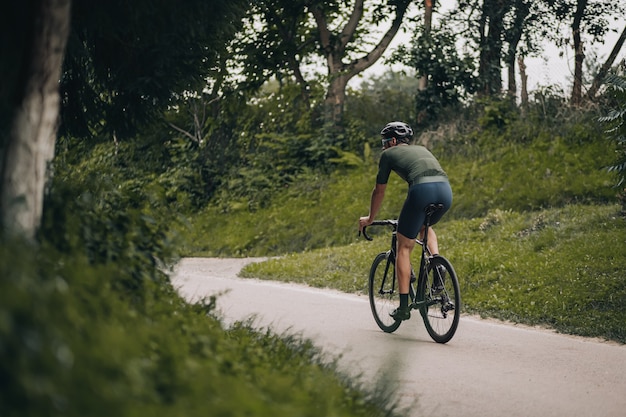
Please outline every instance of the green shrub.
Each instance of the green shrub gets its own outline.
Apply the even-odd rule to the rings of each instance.
[[[390,398],[383,399],[384,388],[365,387],[355,380],[343,376],[329,359],[308,340],[255,329],[249,323],[241,323],[226,331],[212,315],[215,299],[209,299],[190,305],[178,297],[170,284],[149,282],[132,290],[143,302],[139,304],[128,297],[128,288],[120,289],[114,282],[128,273],[123,264],[93,265],[81,254],[64,254],[52,249],[41,249],[13,242],[0,244],[0,404],[0,415],[8,417],[49,416],[168,416],[172,415],[199,416],[214,415],[233,416],[250,415],[271,417],[281,415],[392,416],[394,406]]]

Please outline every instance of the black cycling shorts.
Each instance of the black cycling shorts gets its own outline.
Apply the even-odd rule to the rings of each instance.
[[[436,212],[431,218],[431,225],[436,224],[449,209],[452,203],[452,191],[448,182],[425,182],[427,183],[416,184],[410,187],[404,204],[398,220],[398,232],[404,236],[411,239],[415,239],[424,224],[426,215],[425,208],[430,204],[443,204],[444,208]]]

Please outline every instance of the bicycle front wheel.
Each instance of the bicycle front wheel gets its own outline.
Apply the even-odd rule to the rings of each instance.
[[[370,270],[369,281],[369,298],[371,310],[375,320],[380,329],[388,333],[394,332],[400,325],[402,321],[395,321],[390,315],[399,304],[399,299],[398,292],[396,288],[395,271],[395,266],[390,251],[378,254],[374,260]]]
[[[446,343],[454,336],[460,320],[461,300],[459,284],[455,271],[448,260],[440,256],[430,257],[427,275],[420,282],[419,294],[423,303],[420,311],[427,330],[432,339],[438,343]]]

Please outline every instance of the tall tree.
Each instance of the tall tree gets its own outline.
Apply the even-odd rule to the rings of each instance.
[[[337,33],[333,33],[331,23],[333,16],[330,9],[320,1],[310,1],[308,7],[316,22],[319,35],[319,42],[320,50],[326,61],[328,72],[328,88],[325,101],[325,108],[326,120],[331,122],[333,126],[341,126],[347,84],[352,78],[371,66],[381,57],[401,27],[404,17],[411,0],[398,0],[383,5],[379,5],[374,9],[377,22],[383,20],[384,16],[393,15],[391,24],[379,42],[368,52],[361,53],[359,57],[350,57],[348,46],[352,43],[358,45],[359,41],[357,34],[359,24],[363,25],[364,0],[355,0],[349,18]],[[348,58],[348,62],[343,61]]]
[[[502,90],[502,61],[504,57],[504,45],[506,29],[506,19],[514,3],[506,0],[458,0],[458,7],[450,12],[449,18],[458,29],[472,49],[477,50],[477,56],[479,76],[478,80],[480,85],[477,93],[488,96],[499,94]]]
[[[575,55],[575,61],[574,80],[572,90],[571,103],[575,105],[579,105],[582,97],[582,74],[583,64],[585,56],[581,34],[581,24],[588,1],[586,0],[577,0],[576,6],[573,18],[572,25],[573,46]]]
[[[117,132],[121,135],[131,135],[134,127],[158,116],[157,109],[164,109],[175,95],[203,82],[215,60],[215,56],[234,32],[247,3],[242,0],[188,0],[182,3],[171,0],[140,0],[129,2],[117,0],[61,0],[30,0],[3,5],[0,68],[3,82],[0,91],[0,221],[2,234],[15,234],[33,239],[40,223],[47,166],[52,159],[57,132],[59,105],[59,83],[62,87],[62,116],[64,132],[84,137],[103,132]],[[65,65],[62,69],[66,46]]]
[[[327,72],[325,79],[327,86],[325,101],[325,122],[334,127],[341,126],[347,84],[354,77],[375,63],[383,54],[400,28],[411,0],[401,0],[386,2],[378,0],[357,0],[349,1],[327,0],[259,0],[255,10],[256,14],[248,19],[248,29],[238,49],[244,56],[244,73],[258,85],[274,74],[280,81],[288,73],[300,84],[303,91],[307,91],[308,80],[304,77],[302,68],[311,62],[318,63],[321,58],[325,64]],[[370,29],[391,21],[378,41],[371,42]]]
[[[483,0],[482,13],[479,21],[480,49],[479,69],[481,85],[480,92],[485,95],[492,95],[500,93],[502,88],[501,65],[504,31],[504,18],[511,6],[511,2],[504,0]]]
[[[544,2],[527,0],[514,0],[511,4],[511,8],[505,20],[505,31],[504,35],[505,47],[504,60],[508,75],[508,94],[513,97],[517,95],[516,68],[516,63],[523,63],[525,57],[538,55],[540,53],[547,34],[555,30],[554,19],[550,14]],[[524,83],[526,79],[526,73],[522,74],[522,70],[520,65],[520,75]]]
[[[527,0],[514,0],[512,7],[512,18],[508,28],[506,28],[504,37],[507,43],[507,48],[505,56],[505,61],[508,73],[508,94],[514,98],[517,92],[516,73],[516,66],[518,46],[525,31],[527,21],[531,13],[531,3]]]
[[[11,2],[7,15],[9,22],[3,22],[3,63],[2,80],[9,88],[2,90],[1,110],[11,117],[3,116],[0,128],[1,141],[0,178],[0,220],[2,233],[11,236],[17,235],[33,239],[41,219],[47,167],[53,157],[59,107],[59,97],[58,82],[60,77],[65,47],[70,27],[70,0],[35,0],[26,2]],[[18,38],[17,45],[12,46],[5,44],[8,40]],[[8,64],[15,66],[15,71],[7,71]]]
[[[424,5],[425,9],[424,16],[423,31],[424,37],[430,37],[432,28],[433,3],[433,0],[424,0]],[[429,74],[427,73],[420,76],[419,90],[422,91],[426,90],[428,81]]]
[[[570,38],[572,42],[571,45],[574,51],[574,77],[571,98],[571,105],[581,105],[583,96],[582,92],[584,80],[583,65],[585,58],[585,43],[603,43],[606,33],[610,30],[609,19],[615,16],[622,16],[626,11],[626,2],[622,0],[611,1],[599,0],[545,0],[551,8],[558,22],[569,25],[569,36],[556,38],[557,44],[561,46],[570,45]]]

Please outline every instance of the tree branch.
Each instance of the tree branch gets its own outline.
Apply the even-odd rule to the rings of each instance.
[[[372,65],[381,57],[397,33],[401,25],[410,1],[404,1],[399,3],[396,9],[396,15],[391,26],[380,41],[373,50],[363,57],[357,60],[353,61],[348,65],[349,71],[349,75],[353,76],[363,71]]]
[[[351,16],[349,20],[343,29],[340,35],[338,49],[341,51],[345,50],[346,45],[350,42],[363,15],[364,9],[364,0],[356,0]]]
[[[626,25],[621,34],[613,48],[612,51],[607,59],[600,69],[598,73],[594,79],[592,85],[589,90],[587,94],[587,99],[593,100],[602,83],[614,61],[619,53],[623,45],[626,40]]]

